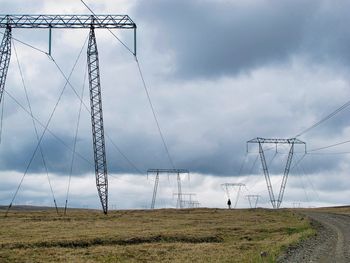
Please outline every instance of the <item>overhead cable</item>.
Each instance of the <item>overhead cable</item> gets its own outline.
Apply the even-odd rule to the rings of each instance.
[[[324,122],[328,120],[333,117],[341,111],[350,106],[350,101],[347,101],[347,102],[329,114],[320,120],[309,127],[305,129],[295,136],[296,137],[294,138],[299,137],[304,134],[320,125]]]

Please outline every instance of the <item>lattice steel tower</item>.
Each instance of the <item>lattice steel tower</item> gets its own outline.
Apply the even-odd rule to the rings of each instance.
[[[282,203],[288,177],[292,160],[294,153],[294,147],[296,144],[300,144],[304,146],[305,152],[306,154],[306,143],[296,138],[282,139],[276,139],[274,138],[270,139],[258,137],[247,142],[247,151],[248,149],[248,144],[254,143],[259,145],[259,153],[261,161],[266,182],[269,194],[271,204],[273,208],[280,208],[281,203]],[[268,168],[263,147],[263,144],[276,144],[276,148],[278,144],[286,144],[290,146],[287,160],[284,171],[277,200],[276,200],[271,182]]]
[[[11,53],[11,33],[13,28],[31,29],[40,28],[45,28],[49,29],[49,50],[48,55],[51,55],[51,30],[55,28],[63,28],[70,29],[85,28],[90,30],[87,54],[90,94],[91,121],[92,125],[93,144],[95,167],[96,185],[104,213],[107,214],[108,208],[108,182],[106,157],[103,118],[101,92],[100,74],[98,53],[96,39],[94,30],[98,28],[113,29],[132,29],[134,32],[134,54],[136,57],[136,24],[132,21],[128,15],[0,15],[0,28],[5,28],[5,32],[1,43],[0,52],[0,102],[1,104]]]

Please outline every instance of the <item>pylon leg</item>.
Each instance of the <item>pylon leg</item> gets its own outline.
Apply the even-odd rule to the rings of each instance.
[[[182,194],[181,185],[181,178],[179,172],[177,175],[178,192],[177,207],[181,209],[182,208],[183,208]]]
[[[99,65],[97,45],[96,40],[94,29],[95,28],[91,27],[89,37],[87,55],[89,79],[90,96],[91,116],[94,154],[95,168],[96,184],[99,196],[102,206],[104,214],[107,214],[108,208],[108,182],[105,147],[104,131],[102,107],[101,91],[100,80]]]
[[[155,180],[154,189],[152,198],[151,209],[154,209],[155,205],[156,198],[158,185],[159,183],[159,173],[157,172]]]
[[[1,44],[0,49],[0,103],[2,102],[3,92],[4,91],[7,74],[10,61],[11,53],[11,29],[9,26],[5,31]]]
[[[276,202],[272,187],[268,170],[264,153],[263,148],[260,142],[259,143],[259,151],[260,157],[262,164],[265,178],[267,185],[268,190],[271,203],[274,209],[275,207],[276,209]]]
[[[285,169],[283,177],[279,194],[278,199],[277,208],[279,208],[282,202],[287,181],[290,169],[290,166],[292,161],[294,150],[294,143],[292,143],[288,156],[288,157]]]

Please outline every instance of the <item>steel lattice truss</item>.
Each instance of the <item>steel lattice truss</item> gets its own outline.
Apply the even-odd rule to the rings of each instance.
[[[306,154],[306,143],[296,138],[282,139],[269,139],[258,137],[247,142],[247,150],[249,143],[257,143],[259,146],[259,153],[267,186],[271,203],[274,208],[279,208],[282,202],[287,181],[294,152],[294,144],[300,144],[304,145],[305,151]],[[264,142],[266,144],[286,144],[290,145],[290,148],[282,180],[279,193],[277,200],[276,199],[273,190],[267,165],[263,147]]]
[[[2,42],[1,41],[0,66],[0,104],[2,101],[3,93],[5,85],[6,79],[6,77],[10,61],[11,53],[11,28],[7,27],[5,31]]]
[[[100,80],[99,65],[97,45],[94,30],[95,29],[91,28],[89,36],[88,49],[87,53],[89,78],[90,95],[91,117],[93,140],[93,145],[95,165],[96,183],[103,210],[106,215],[108,208],[108,186],[107,169],[105,147],[104,131],[102,107],[101,89]]]
[[[177,197],[178,195],[177,203],[177,207],[182,208],[183,208],[182,194],[181,185],[181,179],[180,174],[187,173],[185,174],[189,174],[189,171],[185,169],[148,169],[147,174],[156,174],[155,182],[152,199],[151,208],[152,209],[154,209],[155,205],[156,198],[158,186],[159,184],[159,175],[162,174],[177,174],[177,180],[178,190]]]
[[[258,137],[248,141],[247,143],[268,143],[273,144],[271,143],[280,144],[302,144],[306,145],[305,142],[302,141],[296,138],[282,139],[278,139],[264,138]]]
[[[112,28],[132,29],[136,29],[136,24],[132,21],[128,15],[61,15],[0,15],[0,28],[6,28],[9,26],[12,28],[88,28],[92,27],[97,28],[107,28],[114,29]]]
[[[86,28],[90,29],[88,48],[87,54],[89,78],[91,115],[95,166],[96,184],[98,192],[104,213],[107,214],[108,208],[108,183],[104,132],[102,108],[101,91],[98,53],[94,29],[98,28],[115,29],[134,29],[134,51],[133,53],[136,57],[136,24],[132,21],[128,15],[0,15],[0,28],[5,28],[5,32],[0,47],[0,102],[1,104],[11,53],[11,33],[13,28],[33,29],[46,28],[50,29],[49,40],[49,55],[51,55],[51,29],[55,28],[60,29],[79,29]]]

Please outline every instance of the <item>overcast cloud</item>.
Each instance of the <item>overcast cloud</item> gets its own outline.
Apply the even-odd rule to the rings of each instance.
[[[171,156],[176,167],[188,169],[195,174],[188,185],[184,182],[186,191],[195,192],[204,206],[223,206],[225,197],[219,183],[228,182],[245,182],[250,193],[260,193],[265,199],[261,205],[269,206],[265,183],[259,161],[253,166],[258,149],[252,144],[246,158],[246,141],[256,137],[279,138],[293,137],[347,101],[349,97],[350,35],[348,28],[350,18],[347,13],[350,4],[346,1],[258,1],[212,1],[202,0],[184,1],[104,1],[86,1],[97,13],[129,14],[138,26],[138,57]],[[122,153],[143,173],[149,168],[167,168],[171,166],[162,143],[133,57],[108,31],[96,30],[100,59],[105,131]],[[286,205],[302,200],[305,206],[345,204],[350,196],[348,174],[349,155],[324,153],[348,152],[348,144],[339,147],[310,152],[292,172],[286,190]],[[31,118],[9,95],[5,94],[0,151],[1,204],[7,204],[29,162],[37,143]],[[80,103],[69,85],[64,94],[42,143],[42,147],[58,196],[64,198],[71,160],[74,135]],[[45,124],[65,83],[64,79],[50,59],[45,55],[14,41],[34,115]],[[111,202],[123,208],[141,208],[150,205],[145,201],[152,191],[152,177],[147,181],[144,175],[137,175],[136,169],[123,157],[110,140],[106,139],[108,170],[113,175],[110,188],[119,193],[111,196]],[[86,38],[89,30],[53,30],[53,56],[67,76],[83,46],[82,54],[72,75],[71,82],[79,95],[84,90],[84,103],[89,107],[88,86],[84,77],[86,61]],[[94,184],[91,130],[89,113],[83,107],[79,129],[77,147],[78,155],[74,161],[72,195],[80,196],[79,184],[89,189],[83,201],[75,198],[71,205],[99,207]],[[345,109],[327,122],[301,136],[311,150],[350,139],[349,109]],[[0,1],[3,13],[43,13],[80,14],[89,12],[80,1]],[[45,184],[45,176],[41,158],[38,153],[29,169],[19,203],[48,204],[50,199],[43,198],[49,189],[39,189],[30,180]],[[6,89],[21,105],[28,109],[13,47]],[[277,194],[280,179],[289,149],[281,147],[275,159],[273,150],[266,153]],[[46,51],[48,30],[23,30],[13,29],[13,36]],[[159,191],[164,206],[173,206],[172,193],[177,190],[169,184]],[[124,42],[132,47],[132,32],[117,32]],[[295,161],[303,156],[303,148],[296,148]],[[44,129],[37,123],[40,134]]]

